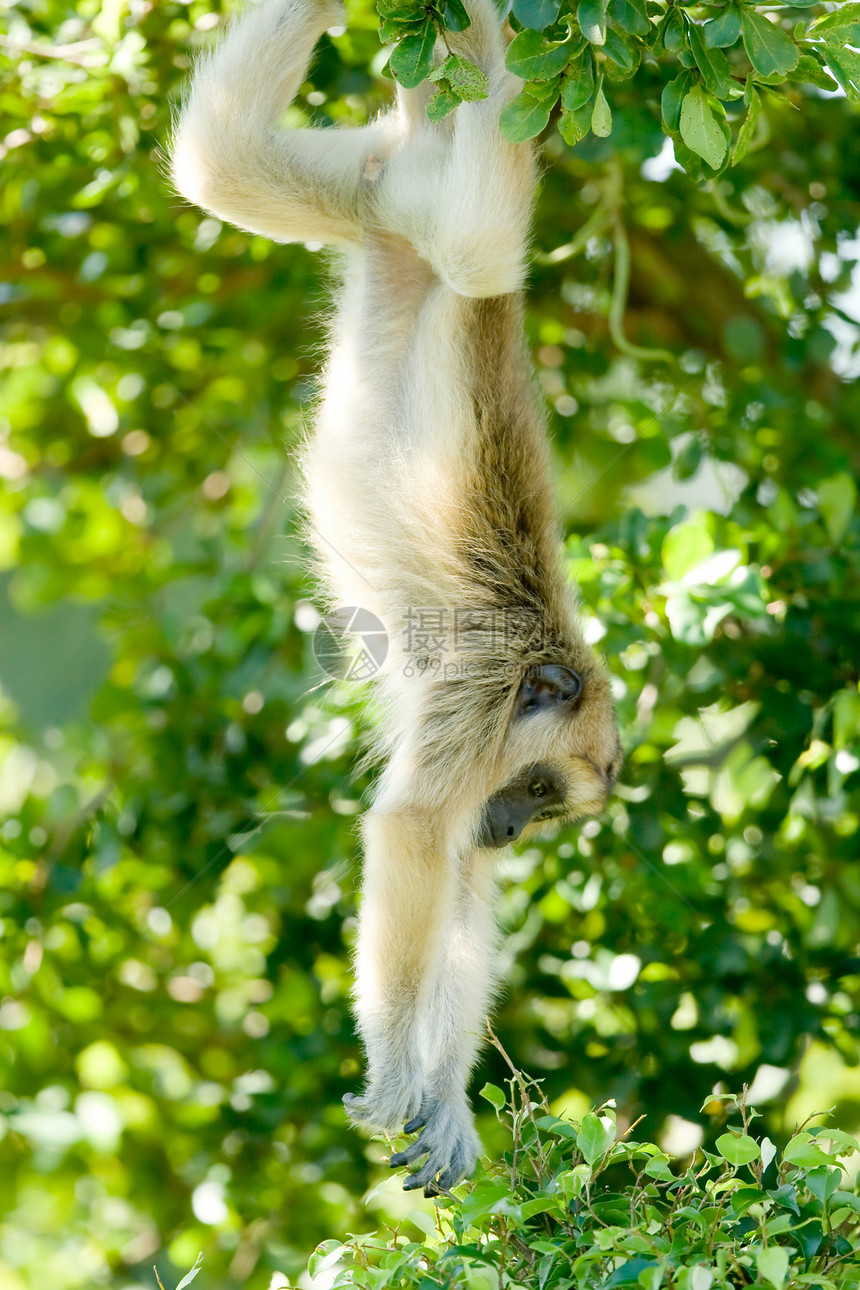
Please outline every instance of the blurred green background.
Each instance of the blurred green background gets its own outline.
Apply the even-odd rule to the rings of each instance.
[[[2,378],[0,406],[0,1288],[152,1287],[154,1262],[169,1289],[203,1249],[202,1287],[268,1287],[276,1271],[296,1278],[317,1241],[371,1228],[414,1204],[380,1163],[385,1150],[347,1128],[340,1097],[361,1079],[348,995],[357,879],[356,819],[367,782],[352,773],[361,733],[361,692],[325,684],[312,657],[313,591],[295,528],[293,449],[314,393],[327,302],[325,257],[313,248],[273,246],[192,211],[169,192],[162,153],[189,58],[221,20],[208,1],[37,0],[4,10],[2,85]],[[625,1120],[646,1112],[645,1133],[683,1151],[721,1126],[718,1104],[698,1114],[710,1090],[749,1084],[775,1139],[811,1112],[834,1107],[839,1128],[860,1129],[860,870],[856,848],[860,805],[860,530],[856,510],[860,287],[857,107],[815,89],[772,103],[747,161],[711,185],[695,185],[673,165],[659,126],[659,85],[644,64],[633,83],[611,87],[614,134],[570,148],[550,138],[536,224],[528,327],[549,406],[568,549],[590,630],[613,670],[628,762],[608,817],[502,862],[506,989],[496,1027],[513,1059],[541,1078],[556,1111],[576,1113],[613,1095]],[[386,101],[374,13],[362,0],[345,35],[324,41],[301,103],[308,119],[359,121]],[[633,261],[626,310],[613,265],[627,244]],[[506,1073],[491,1051],[476,1072],[477,1085]],[[494,1117],[480,1113],[487,1149],[504,1149]],[[641,360],[630,345],[667,348],[677,361]]]

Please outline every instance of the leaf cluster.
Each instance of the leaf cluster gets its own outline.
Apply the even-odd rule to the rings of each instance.
[[[488,1083],[481,1093],[510,1127],[511,1145],[502,1158],[485,1165],[475,1180],[438,1201],[435,1216],[415,1210],[389,1233],[378,1233],[346,1242],[324,1241],[308,1262],[310,1276],[336,1268],[333,1286],[435,1290],[503,1285],[528,1290],[591,1290],[594,1286],[723,1290],[755,1285],[763,1290],[844,1290],[860,1284],[860,1196],[846,1185],[844,1160],[860,1152],[860,1144],[847,1133],[825,1127],[799,1130],[781,1150],[766,1136],[756,1137],[750,1128],[758,1113],[746,1103],[746,1093],[711,1095],[701,1111],[720,1106],[741,1121],[716,1139],[716,1150],[697,1150],[689,1160],[672,1159],[657,1143],[633,1135],[638,1123],[621,1129],[612,1100],[575,1121],[552,1114],[538,1084],[514,1070],[507,1091]]]
[[[523,87],[502,112],[501,131],[510,142],[523,142],[542,132],[558,108],[558,130],[571,147],[590,134],[606,139],[614,129],[611,102],[614,87],[631,79],[655,101],[659,92],[661,129],[673,140],[678,161],[695,176],[711,176],[742,160],[756,141],[760,112],[770,99],[799,103],[802,88],[834,91],[841,87],[851,101],[860,101],[860,4],[855,0],[827,13],[815,0],[776,5],[717,0],[713,3],[682,3],[675,0],[514,0],[510,21],[515,33],[507,53],[507,69],[523,80]],[[447,31],[462,32],[470,23],[461,0],[438,6],[382,0],[380,33],[383,41],[396,43],[388,64],[392,75],[405,87],[415,87],[428,77],[441,83],[427,108],[431,119],[440,119],[462,102],[486,97],[486,77],[469,59],[449,53],[440,64],[436,60],[437,39],[444,46]]]

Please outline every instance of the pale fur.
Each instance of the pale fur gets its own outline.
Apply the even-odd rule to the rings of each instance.
[[[504,70],[504,42],[491,0],[469,0],[470,29],[447,37],[451,48],[475,60],[490,77],[489,99],[460,106],[443,124],[431,125],[423,112],[431,86],[398,93],[396,108],[364,128],[282,130],[278,120],[304,80],[315,43],[341,13],[325,0],[266,0],[246,13],[196,69],[173,144],[173,174],[180,193],[220,218],[281,241],[318,239],[341,248],[344,262],[321,406],[303,460],[310,530],[331,604],[364,606],[385,623],[392,645],[377,687],[381,709],[377,750],[386,760],[364,828],[364,884],[356,962],[356,1008],[369,1063],[367,1089],[348,1103],[352,1117],[377,1130],[396,1131],[417,1115],[424,1131],[394,1162],[426,1161],[406,1186],[450,1186],[472,1169],[479,1145],[466,1092],[494,989],[493,853],[474,846],[483,804],[520,770],[541,759],[564,769],[568,818],[601,808],[618,763],[617,735],[606,675],[583,642],[558,554],[545,436],[522,343],[516,294],[522,285],[535,176],[533,149],[506,144],[499,133],[498,114],[517,86]],[[541,614],[547,641],[535,651],[472,642],[446,660],[460,668],[455,681],[410,672],[401,635],[406,608],[492,608],[510,603]],[[530,666],[552,660],[575,666],[587,680],[575,718],[541,712],[525,721],[510,718],[519,684]]]

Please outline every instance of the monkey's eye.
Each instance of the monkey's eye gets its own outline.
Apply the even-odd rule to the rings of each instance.
[[[543,822],[553,818],[551,811],[543,811],[534,817],[536,822]]]
[[[529,786],[529,791],[532,796],[540,798],[546,796],[548,791],[547,785],[542,780],[534,780]]]

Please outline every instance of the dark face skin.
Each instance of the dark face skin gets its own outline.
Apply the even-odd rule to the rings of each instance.
[[[491,797],[485,805],[478,842],[479,847],[500,848],[515,842],[527,825],[534,821],[547,820],[558,814],[562,814],[565,795],[565,787],[556,771],[547,764],[536,764]]]
[[[560,773],[549,763],[537,763],[524,770],[489,799],[484,808],[478,836],[478,845],[487,848],[500,848],[517,841],[525,828],[533,822],[547,821],[566,814],[567,787]],[[513,721],[527,720],[535,713],[552,710],[562,715],[575,712],[582,689],[582,678],[572,669],[558,664],[546,664],[531,668],[520,685],[513,711]],[[614,779],[618,758],[602,771],[608,788]]]

